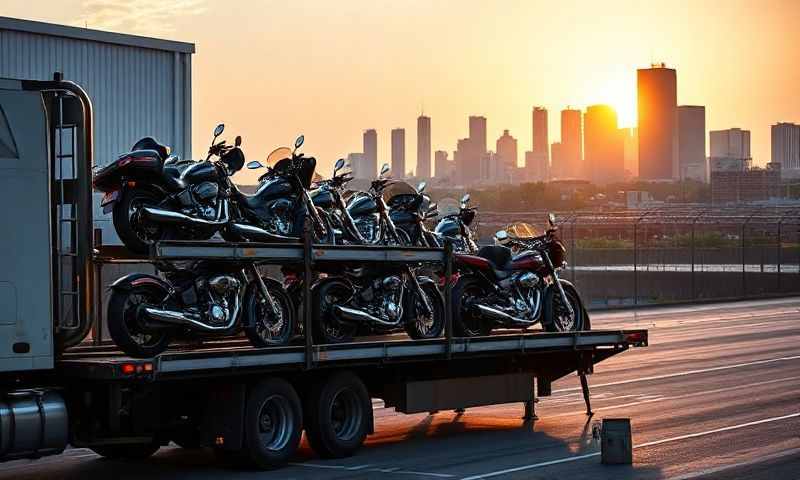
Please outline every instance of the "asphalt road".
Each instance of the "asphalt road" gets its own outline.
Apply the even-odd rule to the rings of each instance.
[[[709,479],[761,478],[800,479],[800,298],[654,309],[594,314],[593,328],[650,328],[650,347],[628,351],[597,366],[595,374],[589,377],[595,414],[591,419],[586,416],[577,378],[571,377],[554,384],[553,396],[542,398],[537,407],[538,421],[523,423],[521,403],[470,409],[460,416],[448,411],[432,415],[403,415],[375,404],[376,432],[355,457],[339,460],[321,460],[304,444],[291,466],[272,472],[247,471],[218,464],[211,452],[166,447],[148,461],[135,464],[105,460],[85,449],[72,449],[59,456],[0,464],[0,478],[28,479],[39,478],[121,478],[364,479],[379,478],[383,480],[424,479],[634,478]],[[593,423],[616,417],[630,417],[633,426],[634,460],[633,466],[605,466],[600,463],[599,444],[591,438]]]

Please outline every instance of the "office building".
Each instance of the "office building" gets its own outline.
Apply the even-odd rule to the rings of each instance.
[[[751,165],[752,159],[750,152],[750,131],[737,128],[713,131],[709,131],[710,147],[710,151],[709,166],[711,171],[743,171],[749,169]]]
[[[564,157],[562,146],[561,142],[555,142],[551,144],[551,154],[550,177],[552,179],[562,179],[567,178],[566,171],[567,173],[566,161]]]
[[[637,128],[623,128],[619,130],[623,138],[624,159],[625,177],[638,177],[638,132]]]
[[[373,179],[377,174],[377,166],[378,162],[377,155],[377,132],[373,129],[369,129],[363,132],[363,156],[358,164],[352,164],[354,178],[363,179]]]
[[[549,162],[547,156],[543,153],[539,153],[531,151],[526,151],[525,154],[524,181],[529,182],[541,182],[549,180],[550,174]]]
[[[396,128],[391,131],[391,169],[392,173],[395,178],[403,178],[407,176],[405,157],[405,130],[401,128]]]
[[[580,178],[583,174],[583,144],[581,118],[582,114],[580,110],[572,109],[561,110],[561,129],[562,169],[559,178]]]
[[[745,203],[766,201],[781,197],[781,163],[770,163],[764,168],[747,168],[740,170],[712,170],[710,174],[712,205],[739,205]]]
[[[496,142],[496,154],[498,155],[500,160],[509,172],[517,168],[518,154],[518,149],[517,140],[509,134],[509,130],[504,130],[503,134]]]
[[[482,156],[470,138],[459,139],[457,143],[457,148],[454,154],[454,159],[456,171],[456,180],[458,184],[463,186],[468,187],[480,181],[481,177],[481,158]]]
[[[482,156],[487,150],[487,121],[485,117],[481,116],[469,116],[469,137],[478,153]]]
[[[679,172],[681,180],[690,179],[705,182],[707,181],[706,137],[705,130],[705,106],[684,105],[678,107],[678,152]]]
[[[434,154],[434,162],[435,170],[434,174],[436,179],[454,182],[455,180],[454,175],[455,173],[454,162],[448,159],[448,151],[437,150]]]
[[[617,115],[614,109],[607,105],[592,105],[587,108],[584,119],[585,146],[584,165],[584,177],[597,184],[605,184],[624,180],[624,144],[617,125]]]
[[[417,120],[417,155],[416,176],[421,179],[427,179],[431,177],[431,118],[420,114]]]
[[[639,177],[649,180],[679,179],[677,117],[677,89],[676,70],[667,68],[663,63],[654,65],[650,68],[637,70],[638,143],[639,165]]]
[[[532,111],[532,145],[531,152],[535,154],[546,156],[546,160],[549,164],[548,111],[543,107],[534,107]]]
[[[800,177],[800,125],[789,123],[778,123],[771,126],[771,163],[781,164],[781,172],[784,177],[795,178]]]

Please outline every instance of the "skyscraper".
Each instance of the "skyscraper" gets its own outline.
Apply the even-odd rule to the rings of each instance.
[[[454,159],[456,171],[456,180],[460,185],[468,187],[479,181],[481,173],[481,156],[470,138],[459,139],[457,143],[457,148],[454,154]]]
[[[508,173],[513,173],[517,167],[518,155],[518,149],[517,140],[509,134],[509,130],[504,130],[503,135],[496,140],[496,151],[500,161]]]
[[[453,162],[448,159],[448,151],[437,150],[434,154],[435,178],[445,180],[454,181],[454,173]]]
[[[362,179],[367,178],[365,172],[361,172],[364,170],[364,154],[361,152],[354,152],[348,154],[346,160],[350,166],[353,178]]]
[[[487,152],[487,137],[486,118],[482,116],[469,116],[469,137],[478,153],[483,154]]]
[[[596,184],[603,184],[624,180],[624,144],[617,125],[617,115],[614,109],[607,105],[592,105],[587,108],[584,119],[585,141],[584,176]]]
[[[391,168],[392,173],[395,178],[403,178],[407,175],[405,160],[405,130],[401,128],[396,128],[391,131]]]
[[[678,106],[678,155],[680,170],[680,179],[690,179],[707,182],[705,128],[705,106]]]
[[[429,179],[431,176],[431,118],[420,114],[417,120],[417,157],[416,176],[421,179]]]
[[[561,139],[562,169],[558,176],[561,178],[576,178],[582,176],[583,156],[583,145],[581,119],[581,110],[569,109],[561,110]]]
[[[525,181],[530,182],[536,182],[547,181],[550,175],[549,170],[549,163],[543,153],[536,153],[532,151],[525,151]]]
[[[566,178],[565,172],[567,171],[565,164],[566,162],[561,142],[555,142],[551,144],[551,178]]]
[[[532,113],[532,145],[531,152],[535,154],[542,154],[546,157],[546,161],[549,163],[548,119],[548,111],[543,107],[534,107]]]
[[[771,126],[771,162],[781,164],[782,174],[793,177],[797,177],[800,169],[800,125],[789,123],[779,123]]]
[[[624,152],[624,163],[626,174],[634,177],[638,177],[638,133],[637,128],[621,128],[621,135],[623,136]]]
[[[655,64],[650,68],[637,70],[637,96],[638,118],[639,177],[643,179],[674,179],[679,178],[677,120],[677,91],[676,70],[667,68],[663,64]]]
[[[373,129],[364,130],[363,137],[363,156],[360,168],[354,171],[354,178],[372,179],[377,175],[377,166],[378,162],[377,155],[377,132]]]
[[[713,131],[709,131],[710,145],[710,155],[709,162],[711,171],[741,171],[749,169],[752,160],[750,152],[750,131],[737,128]]]

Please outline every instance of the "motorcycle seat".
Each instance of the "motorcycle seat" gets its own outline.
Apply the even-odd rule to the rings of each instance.
[[[509,248],[502,246],[489,245],[487,246],[481,247],[476,255],[488,261],[496,278],[503,280],[511,274],[512,268],[512,254]]]
[[[235,195],[237,196],[237,200],[242,204],[248,209],[253,211],[258,209],[260,205],[260,201],[256,195],[252,195],[244,193],[240,191],[236,190]]]
[[[144,137],[134,144],[131,150],[132,152],[140,150],[152,150],[157,152],[158,156],[162,161],[166,159],[170,152],[170,148],[162,144],[152,137]]]

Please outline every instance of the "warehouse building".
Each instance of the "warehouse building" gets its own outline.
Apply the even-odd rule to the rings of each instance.
[[[94,108],[94,156],[96,165],[105,165],[130,148],[141,137],[149,135],[172,147],[173,152],[185,158],[191,158],[191,60],[196,47],[192,44],[4,17],[0,17],[0,78],[50,80],[55,72],[62,72],[64,79],[79,83],[89,94]],[[98,196],[95,211],[95,224],[103,229],[103,237],[112,243],[116,238],[107,216],[100,214]]]

